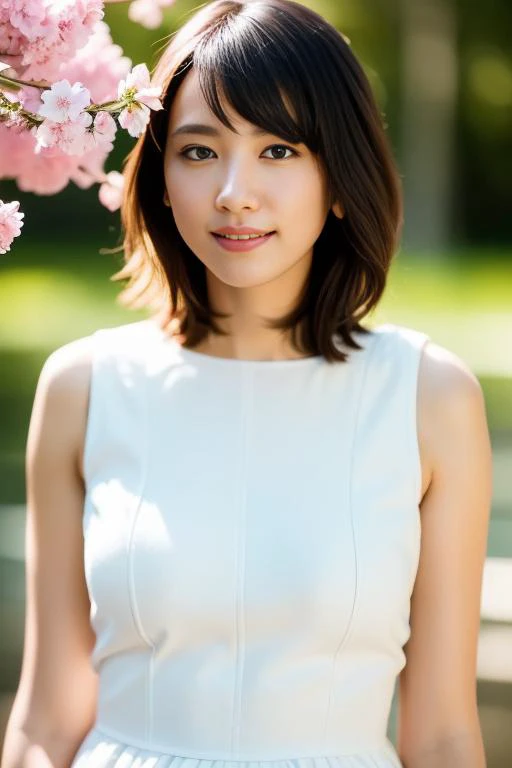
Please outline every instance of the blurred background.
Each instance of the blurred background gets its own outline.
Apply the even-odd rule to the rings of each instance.
[[[489,768],[512,766],[512,226],[511,205],[512,183],[512,3],[508,0],[488,0],[485,4],[464,0],[314,0],[304,3],[320,12],[349,37],[369,76],[381,106],[403,178],[406,208],[406,224],[402,247],[393,266],[385,298],[368,323],[396,322],[420,329],[464,359],[478,376],[485,394],[494,452],[494,496],[483,587],[478,666],[478,700]],[[24,607],[24,449],[37,377],[46,356],[59,345],[99,328],[143,318],[115,304],[119,287],[108,279],[121,265],[121,254],[103,255],[99,250],[119,245],[119,216],[108,212],[97,201],[97,186],[84,192],[71,185],[54,197],[38,197],[18,191],[12,182],[0,181],[0,199],[19,199],[26,218],[23,232],[0,264],[0,740],[20,671]],[[167,35],[184,21],[197,2],[176,0],[159,31],[150,31],[128,21],[124,2],[105,7],[114,40],[136,64],[145,61],[151,69]],[[117,170],[134,140],[120,131],[106,170]],[[390,736],[394,741],[396,700],[390,724]]]

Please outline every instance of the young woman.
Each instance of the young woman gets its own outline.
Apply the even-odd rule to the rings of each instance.
[[[27,620],[21,680],[7,731],[3,768],[286,768],[484,768],[485,760],[476,702],[476,662],[481,584],[489,517],[491,460],[483,397],[475,377],[458,358],[413,329],[390,325],[370,329],[361,323],[381,297],[402,224],[399,179],[366,77],[345,39],[317,14],[288,0],[219,0],[202,8],[172,39],[153,76],[163,86],[164,102],[127,160],[123,214],[128,302],[151,309],[148,319],[97,332],[58,349],[46,362],[38,384],[28,439]],[[400,681],[397,749],[385,736],[395,681]]]

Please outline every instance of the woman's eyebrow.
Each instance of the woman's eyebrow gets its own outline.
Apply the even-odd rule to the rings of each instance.
[[[214,126],[196,123],[195,123],[181,125],[173,131],[171,135],[172,137],[185,134],[196,134],[208,136],[214,136],[216,137],[220,135],[219,131]],[[250,132],[250,135],[257,136],[270,133],[266,130],[255,125]]]

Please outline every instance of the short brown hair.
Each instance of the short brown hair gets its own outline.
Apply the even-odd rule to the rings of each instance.
[[[223,100],[244,119],[290,142],[303,143],[317,155],[327,174],[330,199],[342,203],[346,216],[340,220],[330,211],[314,249],[311,269],[296,308],[269,326],[291,331],[295,346],[304,352],[323,355],[328,361],[344,361],[347,356],[334,342],[336,333],[352,349],[360,348],[351,333],[366,331],[359,322],[376,305],[384,291],[388,270],[398,244],[402,221],[402,202],[400,182],[379,112],[366,75],[345,38],[325,20],[310,9],[289,0],[216,0],[197,12],[172,39],[156,66],[152,83],[162,85],[163,111],[151,111],[150,124],[124,162],[125,190],[121,213],[124,235],[125,267],[113,277],[128,280],[119,300],[133,307],[149,306],[158,312],[162,328],[175,328],[188,347],[197,345],[209,332],[222,333],[214,318],[220,316],[209,307],[205,267],[181,238],[171,212],[162,202],[165,187],[163,161],[170,108],[180,84],[192,66],[197,70],[203,95],[215,115],[227,126],[232,128],[222,107]]]

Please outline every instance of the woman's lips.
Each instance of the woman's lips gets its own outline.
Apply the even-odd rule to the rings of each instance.
[[[254,238],[246,239],[231,239],[218,234],[212,233],[212,235],[220,246],[226,250],[233,252],[243,252],[252,250],[266,243],[276,232],[270,232],[268,234]]]

